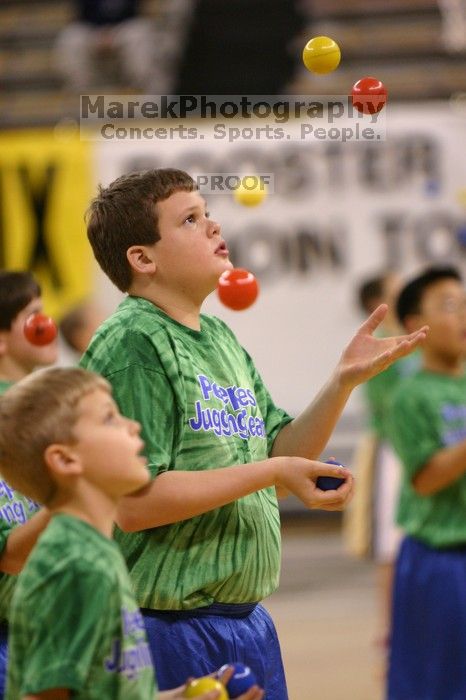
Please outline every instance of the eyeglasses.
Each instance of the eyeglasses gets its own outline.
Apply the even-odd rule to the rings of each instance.
[[[433,310],[445,313],[453,314],[466,313],[466,298],[465,296],[462,300],[450,298],[451,299],[446,299],[439,303]]]

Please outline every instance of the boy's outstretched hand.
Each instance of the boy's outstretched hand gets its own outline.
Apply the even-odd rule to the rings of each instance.
[[[374,376],[385,369],[396,360],[411,353],[425,338],[429,328],[425,326],[411,334],[382,338],[374,337],[373,333],[383,320],[388,310],[387,304],[381,304],[361,326],[344,351],[339,362],[337,369],[341,383],[351,389]]]

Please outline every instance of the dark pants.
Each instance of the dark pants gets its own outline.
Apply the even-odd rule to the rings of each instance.
[[[394,585],[391,645],[387,700],[464,700],[466,696],[466,546],[446,549],[434,549],[411,537],[405,537],[397,559]]]
[[[5,692],[7,671],[8,649],[8,626],[4,623],[0,623],[0,700],[3,700]]]
[[[233,605],[215,604],[206,608],[189,611],[160,611],[142,610],[154,664],[159,690],[166,690],[182,685],[190,677],[200,677],[214,672],[226,663],[240,662],[250,667],[260,687],[265,688],[265,700],[287,700],[288,696],[279,643],[273,622],[268,612],[259,604]]]

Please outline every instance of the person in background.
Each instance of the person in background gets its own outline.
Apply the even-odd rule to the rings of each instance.
[[[394,581],[391,641],[387,700],[459,700],[465,696],[466,682],[466,496],[466,377],[464,361],[466,350],[466,289],[457,268],[436,266],[427,269],[404,286],[397,300],[397,315],[404,328],[412,332],[428,323],[430,330],[422,346],[422,364],[418,371],[399,385],[392,402],[388,423],[390,439],[399,456],[403,467],[397,521],[405,533],[397,558]]]
[[[58,70],[63,74],[68,91],[78,94],[87,92],[102,83],[100,64],[105,56],[111,53],[119,56],[121,68],[121,83],[127,83],[136,91],[150,92],[154,89],[155,51],[154,27],[151,19],[140,14],[140,0],[74,0],[75,20],[63,29],[58,38],[56,48],[56,62]]]
[[[345,514],[344,521],[344,531],[349,551],[359,557],[372,558],[377,563],[377,580],[379,619],[376,644],[382,653],[383,676],[385,672],[390,633],[391,597],[394,564],[402,532],[395,522],[395,515],[401,475],[399,460],[389,442],[387,421],[393,396],[401,382],[416,371],[420,363],[419,353],[414,353],[399,360],[364,384],[363,389],[369,414],[369,431],[364,434],[356,450],[355,467],[358,480],[358,488],[353,502]],[[381,303],[388,304],[388,310],[383,322],[376,331],[382,337],[402,332],[396,314],[396,299],[402,283],[400,276],[392,271],[387,271],[366,279],[359,285],[357,297],[359,308],[365,316],[370,315]]]
[[[80,357],[86,350],[93,335],[96,330],[105,319],[105,314],[99,306],[90,300],[82,302],[74,307],[63,316],[59,323],[59,329],[61,337],[66,345],[65,349],[70,358],[70,364],[78,362]]]

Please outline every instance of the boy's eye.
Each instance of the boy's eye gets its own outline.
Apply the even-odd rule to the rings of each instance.
[[[195,223],[197,219],[197,218],[201,218],[195,214],[190,214],[185,220],[185,222],[191,223]],[[210,212],[206,212],[204,216],[208,219],[210,216]]]
[[[109,411],[106,415],[105,418],[105,422],[108,423],[114,422],[117,418],[117,414],[113,411]]]

